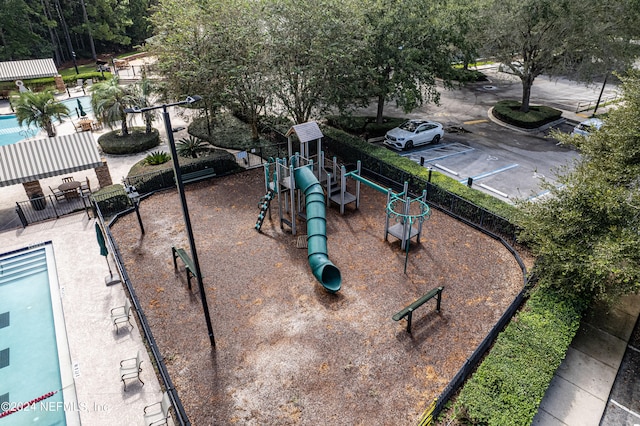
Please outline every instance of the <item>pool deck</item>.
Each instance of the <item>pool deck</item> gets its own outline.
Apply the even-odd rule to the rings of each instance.
[[[137,325],[130,331],[125,327],[117,334],[110,320],[110,308],[123,305],[126,297],[122,284],[105,286],[105,277],[110,274],[105,258],[100,255],[95,232],[94,221],[83,214],[75,214],[53,221],[31,225],[24,229],[0,233],[0,246],[4,252],[46,241],[52,241],[54,250],[71,358],[73,366],[81,423],[88,425],[142,425],[144,407],[160,400],[162,395],[161,387],[152,366]],[[128,381],[126,393],[118,375],[120,360],[135,357],[139,349],[143,357],[141,378],[145,383],[144,387],[132,380]],[[0,418],[0,425],[4,424]]]
[[[93,220],[83,213],[72,214],[58,219],[22,227],[14,211],[15,203],[27,199],[22,184],[0,188],[0,249],[2,253],[51,240],[53,244],[73,369],[81,423],[93,426],[110,425],[143,425],[143,411],[145,406],[160,401],[162,394],[162,389],[136,323],[132,318],[135,327],[129,331],[126,327],[117,334],[110,320],[110,309],[124,304],[126,297],[123,284],[105,286],[105,279],[109,274],[109,269],[104,257],[100,255]],[[144,382],[144,387],[132,380],[127,381],[126,393],[119,376],[119,365],[121,360],[134,357],[139,349],[143,358],[141,378]],[[114,184],[120,182],[133,164],[145,157],[146,152],[135,155],[125,156],[102,155],[107,161]],[[90,179],[92,188],[99,186],[93,169],[69,174],[77,180]],[[59,185],[61,176],[40,180],[43,189]],[[56,127],[60,135],[69,134],[75,131],[70,121]],[[0,114],[11,114],[8,101],[0,101]],[[184,125],[184,121],[174,113],[171,118],[174,126]],[[85,95],[79,90],[71,90],[72,97]],[[0,419],[0,426],[9,425],[8,418]],[[110,129],[106,128],[99,132],[93,132],[95,138]],[[109,254],[112,271],[116,269]],[[175,132],[176,138],[182,137],[181,133]],[[165,145],[153,149],[168,149]]]

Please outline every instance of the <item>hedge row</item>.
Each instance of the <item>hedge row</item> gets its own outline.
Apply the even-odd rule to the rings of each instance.
[[[88,72],[86,73],[76,74],[68,76],[63,76],[64,83],[69,87],[75,87],[77,83],[77,80],[81,79],[84,81],[92,79],[95,81],[99,81],[111,76],[110,72],[103,77],[102,72]],[[23,80],[25,87],[36,92],[51,88],[55,88],[55,81],[54,77],[43,77],[41,78],[29,79]],[[8,93],[13,92],[17,92],[18,89],[14,81],[4,81],[0,83],[0,92],[4,92]]]
[[[562,115],[562,112],[553,108],[545,106],[530,106],[530,110],[527,114],[520,111],[521,102],[511,100],[497,102],[492,111],[493,115],[502,121],[522,128],[531,129],[537,128],[560,119]]]
[[[458,419],[473,424],[482,424],[490,426],[530,425],[537,412],[541,401],[557,369],[564,358],[568,348],[579,327],[583,308],[574,300],[563,299],[558,295],[536,289],[522,309],[499,336],[491,351],[462,389],[453,408]]]

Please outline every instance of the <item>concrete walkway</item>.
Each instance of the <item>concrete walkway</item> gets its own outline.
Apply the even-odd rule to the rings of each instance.
[[[593,311],[582,321],[580,328],[542,401],[537,415],[532,425],[559,426],[564,425],[571,426],[578,425],[582,426],[599,425],[609,401],[610,395],[640,311],[640,295],[626,296],[614,309],[599,308]],[[640,416],[631,423],[621,422],[608,423],[602,422],[603,425],[629,425],[640,424]],[[629,421],[633,420],[633,416],[629,416]]]

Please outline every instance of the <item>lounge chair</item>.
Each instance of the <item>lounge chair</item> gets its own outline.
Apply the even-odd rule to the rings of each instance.
[[[140,374],[142,371],[141,366],[142,362],[140,351],[138,351],[137,356],[134,358],[125,359],[120,362],[120,376],[122,381],[124,385],[124,389],[126,392],[126,380],[131,379],[137,379],[144,387],[144,382],[140,378]]]
[[[171,404],[167,392],[164,392],[161,401],[155,403],[147,406],[144,409],[144,420],[146,426],[153,426],[168,425],[168,420],[170,417],[170,412]]]

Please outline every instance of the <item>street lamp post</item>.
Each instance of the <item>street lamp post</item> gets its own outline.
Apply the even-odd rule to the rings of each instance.
[[[77,66],[76,55],[75,51],[72,51],[71,53],[74,66],[76,74],[79,74],[79,71]]]
[[[205,319],[211,344],[215,348],[215,340],[210,317],[202,276],[192,228],[186,198],[184,191],[184,185],[182,181],[182,175],[178,160],[178,156],[169,114],[167,108],[171,106],[184,105],[191,105],[200,100],[201,96],[189,96],[185,100],[169,104],[142,108],[129,108],[124,111],[128,113],[143,113],[147,111],[159,109],[163,110],[162,114],[164,119],[165,127],[171,151],[171,155],[173,162],[174,172],[178,193],[180,197],[182,210],[188,237],[194,267],[202,302]]]

